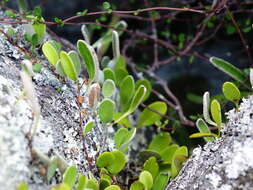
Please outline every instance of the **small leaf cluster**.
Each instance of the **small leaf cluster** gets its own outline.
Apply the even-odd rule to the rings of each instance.
[[[198,129],[200,132],[199,133],[195,133],[190,136],[190,138],[197,138],[204,137],[204,140],[208,142],[213,140],[216,138],[221,136],[220,131],[223,125],[222,120],[221,106],[217,99],[213,99],[210,105],[210,98],[209,92],[205,92],[203,96],[203,112],[204,120],[200,118],[197,120],[196,125]],[[236,86],[236,85],[231,82],[225,82],[223,85],[222,90],[224,95],[226,99],[234,103],[236,107],[236,112],[238,109],[239,103],[241,96],[241,94],[239,90]],[[217,127],[218,133],[219,134],[212,133],[209,128],[206,122],[211,125]],[[209,113],[209,106],[210,106],[210,110],[212,118],[212,120]]]

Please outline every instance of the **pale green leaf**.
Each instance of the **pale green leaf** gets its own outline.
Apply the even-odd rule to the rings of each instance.
[[[152,176],[154,180],[158,174],[159,170],[159,166],[155,157],[151,157],[144,163],[143,170],[150,172],[150,173]]]
[[[111,100],[107,98],[105,98],[100,104],[98,108],[98,114],[101,121],[105,123],[110,122],[113,120],[113,115],[115,107],[115,103]]]
[[[72,165],[74,166],[69,166],[65,172],[64,171],[63,177],[63,181],[64,183],[70,185],[68,186],[73,187],[75,183],[77,174],[77,170],[76,166]]]
[[[141,79],[137,81],[136,84],[136,88],[137,90],[140,85],[144,85],[145,86],[147,90],[146,94],[143,99],[143,102],[148,99],[151,93],[152,87],[152,86],[149,80],[145,79]]]
[[[208,126],[203,119],[199,118],[196,122],[196,125],[198,129],[200,132],[201,133],[211,133],[211,132]],[[204,137],[204,138],[206,142],[211,141],[215,140],[214,139],[213,137]]]
[[[109,68],[104,68],[106,69],[103,69],[104,76],[104,80],[110,79],[114,81],[115,83],[115,74],[113,70]]]
[[[127,70],[120,68],[114,70],[115,75],[115,79],[116,85],[120,86],[120,85],[123,80],[128,74]]]
[[[107,79],[103,84],[102,89],[102,93],[104,97],[109,98],[114,94],[116,88],[114,83],[113,80],[109,79]]]
[[[87,180],[87,179],[84,175],[80,174],[78,178],[78,181],[76,190],[84,190]]]
[[[225,96],[225,98],[235,103],[236,105],[239,100],[240,100],[241,96],[239,89],[231,82],[226,82],[223,84],[223,88],[222,88],[224,96]]]
[[[98,70],[99,70],[98,65],[98,59],[96,54],[93,48],[86,42],[82,40],[78,40],[77,45],[78,51],[81,56],[83,59],[85,64],[85,68],[86,68],[89,75],[89,79],[92,80],[96,79]]]
[[[131,190],[144,190],[144,185],[139,181],[135,181],[135,182],[131,184],[130,189]]]
[[[110,165],[107,168],[110,173],[115,174],[119,173],[125,166],[126,162],[125,156],[121,151],[117,150],[114,151],[110,153],[112,153],[112,154],[115,158],[114,162]]]
[[[84,125],[83,134],[85,135],[89,132],[90,132],[94,125],[94,122],[92,121],[88,121],[90,122],[86,123],[85,127]]]
[[[182,166],[182,162],[186,161],[186,160],[188,156],[188,150],[186,146],[182,146],[178,148],[175,152],[173,156],[171,167],[171,175],[174,179],[176,177],[180,170]]]
[[[58,60],[59,60],[59,56],[57,51],[54,47],[50,42],[45,42],[47,43],[44,43],[42,47],[42,51],[45,56],[52,65],[55,66]]]
[[[219,136],[213,133],[207,133],[201,132],[199,133],[195,133],[189,136],[189,138],[199,138],[206,137],[204,138],[210,137],[214,138],[212,137],[217,137]]]
[[[152,188],[153,184],[153,179],[151,174],[149,173],[151,172],[146,171],[142,171],[139,177],[139,181],[144,185],[145,189],[149,190],[150,189]]]
[[[69,79],[76,81],[78,78],[76,70],[74,65],[71,59],[65,51],[61,51],[60,54],[61,65],[64,71],[64,72]]]
[[[215,98],[211,103],[211,108],[210,106],[211,112],[211,114],[213,119],[218,126],[221,126],[222,121],[221,112],[221,108],[219,103]]]
[[[162,115],[166,114],[167,110],[167,104],[161,101],[156,101],[158,102],[154,102],[149,105],[148,106],[148,107],[143,110],[140,115],[138,120],[137,127],[148,126],[153,125],[153,124],[161,119],[161,117],[160,115],[156,113],[157,112],[160,113]],[[151,110],[155,110],[153,111]]]
[[[121,188],[119,186],[115,185],[110,185],[110,186],[104,189],[105,190],[121,190]]]
[[[78,55],[75,51],[71,50],[73,51],[68,52],[68,54],[72,61],[75,67],[75,69],[78,75],[80,73],[81,69],[81,63]]]

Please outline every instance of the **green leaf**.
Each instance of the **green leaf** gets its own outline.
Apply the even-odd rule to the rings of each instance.
[[[127,70],[126,69],[126,64],[125,57],[121,55],[116,59],[116,62],[114,66],[114,70],[119,69]]]
[[[106,69],[103,69],[104,76],[104,80],[110,79],[114,81],[115,83],[115,75],[113,70],[109,68],[104,68]]]
[[[134,97],[133,98],[129,107],[128,111],[124,113],[121,117],[116,120],[115,123],[117,123],[122,120],[122,119],[126,117],[130,114],[135,111],[141,102],[143,98],[144,97],[146,92],[146,89],[142,84],[137,90],[135,93]]]
[[[71,58],[68,55],[65,51],[61,51],[60,54],[61,65],[64,71],[64,72],[68,78],[72,80],[77,81],[78,78],[76,70]]]
[[[161,153],[162,154],[160,154],[163,161],[164,162],[171,164],[172,162],[173,156],[175,152],[179,147],[178,145],[174,144],[173,144],[169,146],[164,149]]]
[[[56,171],[57,167],[57,159],[55,156],[50,162],[50,163],[47,169],[47,181],[49,182],[54,175]]]
[[[139,181],[144,185],[145,189],[149,190],[150,189],[152,188],[153,184],[153,179],[151,174],[149,173],[151,172],[146,171],[142,171],[139,177]]]
[[[201,133],[208,133],[210,134],[211,132],[208,126],[203,119],[199,118],[196,122],[196,125],[198,129],[200,132]],[[206,142],[211,141],[215,140],[214,139],[213,137],[204,137],[204,139]]]
[[[109,9],[111,6],[109,2],[105,1],[104,3],[103,1],[103,8],[105,9]]]
[[[128,74],[127,70],[120,68],[119,69],[115,69],[114,73],[115,71],[115,79],[116,85],[120,86],[120,85],[123,80]]]
[[[114,94],[116,88],[114,83],[113,80],[109,79],[107,79],[103,84],[102,89],[102,93],[104,97],[109,98]]]
[[[132,128],[132,124],[131,123],[127,117],[124,118],[117,123],[123,126],[128,128]],[[118,120],[123,114],[124,113],[115,112],[114,115],[114,120]]]
[[[217,126],[221,126],[222,120],[221,114],[221,110],[219,102],[215,99],[211,102],[211,108],[210,108],[211,110],[211,114],[213,119],[217,125]]]
[[[104,189],[107,190],[121,190],[121,188],[119,186],[115,185],[111,185],[108,187]]]
[[[41,64],[37,63],[38,64],[34,64],[33,67],[33,71],[38,73],[41,72],[42,66]]]
[[[85,187],[87,180],[87,179],[84,175],[80,174],[78,178],[78,182],[76,190],[83,190]]]
[[[107,187],[111,185],[110,179],[109,181],[107,178],[101,178],[100,181],[99,185],[99,189],[102,189],[103,190]]]
[[[136,128],[131,129],[130,131],[125,128],[122,128],[118,129],[114,136],[115,147],[121,151],[124,152],[127,150],[129,142],[134,138],[136,132]]]
[[[155,111],[163,115],[166,114],[167,110],[167,104],[161,101],[156,101],[158,102],[154,102],[149,105],[148,104],[148,108],[145,108],[141,113],[138,120],[137,127],[138,128],[144,126],[148,126],[153,125],[153,124],[161,119],[161,116],[158,114],[154,112]],[[153,111],[151,110],[155,110]],[[148,109],[149,108],[151,109]]]
[[[121,83],[120,88],[120,104],[122,111],[126,111],[129,107],[130,103],[135,91],[135,85],[133,77],[130,75],[129,75],[125,77]]]
[[[74,186],[76,179],[77,174],[77,170],[76,166],[72,165],[74,166],[69,166],[65,172],[64,172],[63,177],[63,181],[66,185],[67,184],[72,188]]]
[[[159,175],[155,178],[152,190],[164,190],[167,185],[168,184],[170,175],[169,176],[168,172],[164,173],[159,173]]]
[[[58,185],[60,186],[54,187],[50,190],[71,190],[71,187],[67,184],[61,183],[63,184]]]
[[[76,52],[72,50],[73,51],[68,52],[68,55],[71,59],[74,65],[75,69],[77,73],[77,75],[80,73],[81,69],[81,65],[79,57],[77,53]]]
[[[151,157],[155,157],[158,161],[161,161],[161,157],[159,153],[155,151],[151,150],[141,150],[140,153],[140,158],[142,161],[146,161],[147,160]]]
[[[210,108],[209,109],[210,103],[210,95],[208,91],[204,93],[203,98],[203,115],[205,120],[208,124],[216,126],[217,124],[211,120],[209,112]]]
[[[113,55],[114,59],[117,59],[120,55],[120,49],[119,40],[119,36],[117,31],[112,31],[112,41]]]
[[[89,79],[92,80],[96,79],[99,68],[98,67],[98,59],[96,54],[93,48],[89,44],[82,40],[78,40],[77,45],[78,51],[82,58],[83,58],[85,65],[86,68],[89,75]]]
[[[56,49],[52,45],[50,42],[47,42],[43,44],[42,49],[43,53],[50,63],[51,63],[54,67],[59,59],[59,56]]]
[[[85,189],[94,190],[99,190],[99,185],[92,179],[88,179],[86,185],[85,184]]]
[[[121,151],[117,150],[113,151],[112,153],[115,158],[114,162],[110,165],[107,168],[110,173],[115,174],[119,173],[125,166],[126,162],[125,156]]]
[[[189,136],[189,138],[199,138],[206,137],[204,138],[211,137],[211,138],[216,137],[217,138],[219,136],[213,133],[207,133],[201,132],[199,133],[195,133]]]
[[[242,83],[245,83],[247,80],[247,76],[240,70],[228,62],[222,59],[214,57],[211,57],[210,60],[211,63],[216,67],[222,71],[227,74],[234,79]]]
[[[107,98],[105,98],[100,104],[98,108],[98,114],[101,121],[105,123],[110,122],[113,120],[113,115],[115,107],[115,103],[111,100]]]
[[[144,185],[139,181],[135,181],[135,182],[131,184],[130,189],[131,190],[144,190]]]
[[[63,69],[62,65],[60,60],[58,60],[56,64],[56,72],[62,76],[67,76]]]
[[[186,161],[186,160],[188,156],[188,151],[186,146],[182,146],[178,148],[175,152],[173,156],[171,167],[171,175],[174,179],[176,177],[179,172],[179,170],[180,170],[182,166],[182,162]]]
[[[99,156],[97,159],[96,163],[98,167],[103,168],[108,166],[112,164],[114,164],[112,163],[116,160],[115,159],[114,155],[110,152],[105,152],[100,155]]]
[[[28,190],[28,185],[24,183],[22,183],[18,185],[17,190]]]
[[[90,132],[94,125],[94,122],[92,121],[88,121],[90,122],[86,123],[85,127],[84,125],[83,134],[85,135],[89,132]]]
[[[236,105],[237,103],[237,101],[238,103],[241,97],[241,95],[239,89],[231,82],[226,82],[223,84],[223,88],[222,88],[224,96],[225,96],[225,98],[235,103]]]
[[[159,170],[159,166],[155,157],[151,157],[144,163],[143,170],[146,171],[150,172],[150,173],[152,176],[154,180],[158,174]]]
[[[151,93],[152,87],[151,82],[150,84],[149,80],[145,79],[140,79],[142,80],[138,80],[136,83],[136,88],[137,90],[140,85],[144,85],[145,86],[147,90],[146,94],[143,99],[143,102],[148,99]]]
[[[159,153],[160,153],[167,147],[171,144],[172,140],[170,134],[166,132],[161,132],[155,136],[151,142],[148,148],[149,150],[153,150],[158,152]]]
[[[33,23],[32,25],[36,34],[37,34],[38,38],[39,42],[40,41],[44,38],[46,31],[46,25],[41,23],[35,22],[37,23]],[[44,22],[44,20],[42,17],[41,21]]]

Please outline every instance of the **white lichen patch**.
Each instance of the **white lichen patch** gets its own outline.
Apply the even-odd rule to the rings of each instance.
[[[235,179],[239,177],[239,175],[245,175],[245,173],[244,172],[250,168],[253,168],[253,157],[252,159],[253,153],[253,140],[249,138],[242,143],[243,142],[235,142],[233,149],[235,150],[234,154],[230,161],[228,162],[230,162],[227,166],[225,170],[228,178]]]

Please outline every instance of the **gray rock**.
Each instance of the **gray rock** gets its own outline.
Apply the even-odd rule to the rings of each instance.
[[[178,176],[167,186],[166,190],[232,190],[236,189],[245,190],[253,190],[253,95],[247,99],[243,99],[238,112],[232,110],[226,114],[229,120],[222,132],[222,137],[216,141],[207,143],[203,148],[199,147],[194,149],[193,153],[189,160],[184,165]]]
[[[34,54],[34,56],[43,66],[42,71],[33,75],[33,81],[41,108],[41,123],[33,142],[33,148],[49,156],[59,155],[66,160],[69,165],[74,164],[78,166],[79,171],[85,174],[89,171],[97,171],[95,163],[95,158],[101,151],[112,150],[114,145],[104,130],[95,114],[88,108],[87,100],[83,103],[83,107],[86,111],[85,122],[91,120],[95,121],[95,126],[92,130],[86,137],[84,142],[80,132],[78,107],[76,101],[76,87],[71,81],[65,81],[56,74],[45,59],[39,55]],[[5,39],[4,35],[0,33],[0,131],[0,190],[14,190],[19,183],[24,182],[29,183],[29,190],[34,190],[47,189],[57,182],[57,178],[53,179],[51,185],[47,185],[41,174],[45,170],[41,164],[38,164],[32,159],[26,135],[30,130],[33,125],[32,111],[28,101],[22,95],[23,87],[20,78],[19,73],[21,69],[21,62],[24,58],[24,54],[16,47],[11,44]],[[16,32],[14,38],[18,43],[20,47],[26,47],[30,46],[23,40],[23,30],[22,26],[13,26],[6,24],[0,24],[0,28],[5,32],[9,27],[13,27]],[[86,154],[84,151],[85,144]]]

